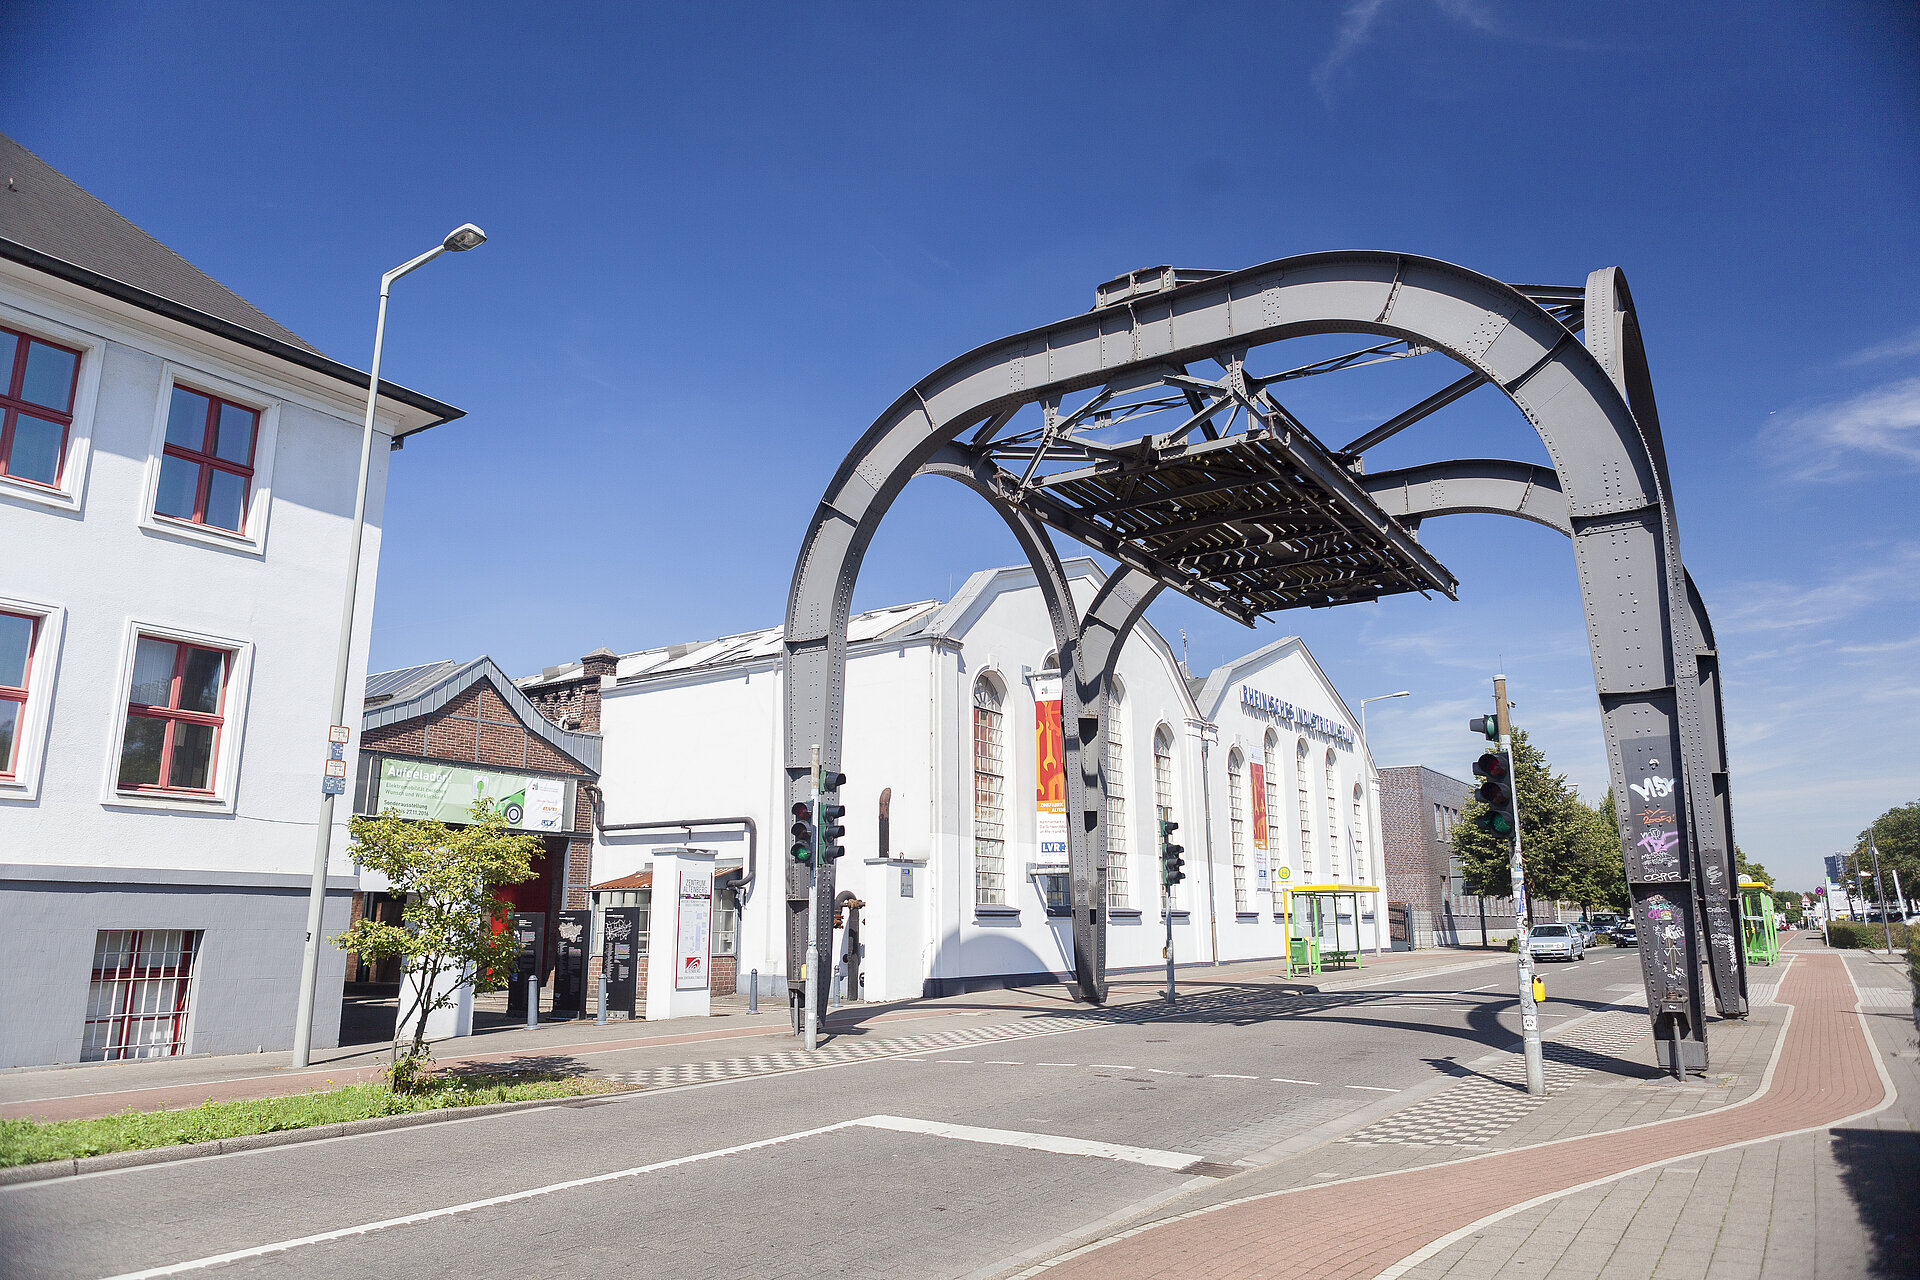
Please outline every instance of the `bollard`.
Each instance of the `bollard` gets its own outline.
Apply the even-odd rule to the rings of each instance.
[[[538,1024],[539,980],[537,975],[530,974],[527,979],[527,1020],[526,1025],[528,1029],[535,1029]]]
[[[831,982],[831,998],[830,1003],[831,1007],[840,1007],[842,1003],[841,992],[841,986],[844,973],[843,966],[836,965]]]
[[[608,978],[603,972],[598,978],[597,1009],[596,1026],[605,1026],[607,1022],[607,990]]]
[[[749,1014],[758,1014],[758,973],[757,968],[750,971],[749,1008]]]

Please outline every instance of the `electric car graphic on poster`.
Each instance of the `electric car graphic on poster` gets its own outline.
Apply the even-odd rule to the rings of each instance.
[[[556,831],[569,829],[565,818],[568,780],[499,773],[431,762],[385,759],[380,762],[376,811],[392,809],[404,818],[459,823],[471,821],[471,807],[476,800],[490,800],[511,828],[533,831]]]

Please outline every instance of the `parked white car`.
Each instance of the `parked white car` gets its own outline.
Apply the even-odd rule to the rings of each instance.
[[[1528,932],[1526,943],[1530,954],[1537,960],[1555,959],[1578,961],[1583,958],[1586,940],[1579,926],[1557,923],[1547,923],[1534,926]]]

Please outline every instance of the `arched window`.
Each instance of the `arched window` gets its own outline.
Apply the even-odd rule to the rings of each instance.
[[[1173,796],[1173,737],[1169,728],[1163,723],[1156,728],[1153,741],[1155,799],[1157,823],[1174,821]],[[1177,887],[1165,889],[1166,903],[1169,910],[1175,909],[1178,898]],[[1158,851],[1159,829],[1156,824],[1156,857]]]
[[[1363,786],[1356,782],[1352,794],[1353,806],[1351,830],[1353,843],[1353,863],[1356,883],[1369,883],[1370,861],[1367,855],[1368,847],[1366,837],[1363,792]]]
[[[1325,780],[1327,812],[1326,834],[1330,879],[1336,883],[1341,882],[1342,870],[1340,854],[1339,830],[1341,825],[1337,775],[1337,758],[1334,748],[1328,748],[1325,755]]]
[[[1276,878],[1275,891],[1277,895],[1277,870],[1284,862],[1280,818],[1278,808],[1278,797],[1280,788],[1278,742],[1278,733],[1270,729],[1265,736],[1263,756],[1263,782],[1266,819],[1266,845],[1270,862],[1273,866]]]
[[[1005,868],[1005,774],[1004,691],[996,679],[983,673],[975,683],[973,699],[974,847],[976,902],[983,905],[1005,905],[1007,900]]]
[[[1229,824],[1233,882],[1234,909],[1238,915],[1252,911],[1248,879],[1246,837],[1246,815],[1245,760],[1237,747],[1230,752],[1228,762]]]
[[[1109,908],[1130,908],[1130,840],[1125,757],[1127,720],[1123,687],[1116,678],[1109,691],[1106,703],[1105,773],[1107,881]]]
[[[1313,847],[1310,788],[1309,743],[1302,737],[1297,741],[1296,758],[1296,791],[1295,804],[1300,836],[1299,843],[1300,864],[1299,869],[1304,882],[1313,882],[1315,862]]]

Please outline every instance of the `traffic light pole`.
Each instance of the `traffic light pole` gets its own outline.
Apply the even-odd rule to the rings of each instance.
[[[809,902],[807,942],[805,956],[805,996],[803,1000],[804,1049],[811,1051],[817,1047],[819,1014],[818,983],[820,908],[818,888],[819,866],[822,853],[819,820],[821,755],[819,744],[812,747],[809,793],[813,817],[812,848],[809,863]]]
[[[1174,1003],[1176,992],[1173,916],[1171,893],[1171,886],[1163,886],[1163,912],[1166,928],[1166,942],[1164,950],[1166,959],[1166,988],[1163,994],[1168,1003]]]
[[[1506,759],[1509,783],[1512,789],[1513,823],[1509,869],[1512,895],[1514,901],[1518,959],[1518,985],[1528,1094],[1538,1096],[1546,1094],[1538,1006],[1534,997],[1534,973],[1527,941],[1529,929],[1529,913],[1524,880],[1518,772],[1513,752],[1505,676],[1494,676],[1494,686],[1499,750]]]

